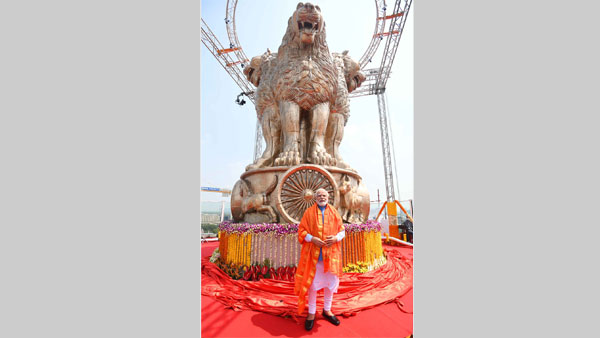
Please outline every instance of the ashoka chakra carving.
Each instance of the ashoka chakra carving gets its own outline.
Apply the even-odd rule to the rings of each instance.
[[[329,195],[329,204],[336,206],[339,199],[338,189],[334,179],[328,171],[318,166],[304,165],[289,169],[282,178],[277,188],[277,207],[286,222],[299,223],[306,209],[315,203],[314,198],[317,189],[322,188],[328,191]]]

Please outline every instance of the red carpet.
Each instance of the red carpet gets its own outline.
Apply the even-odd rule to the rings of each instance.
[[[385,246],[389,263],[368,274],[345,274],[340,280],[339,294],[334,295],[333,311],[340,318],[341,324],[338,328],[327,322],[318,315],[313,330],[307,333],[303,327],[303,317],[297,322],[290,318],[284,318],[273,314],[284,315],[294,311],[297,299],[292,293],[293,283],[280,281],[264,280],[257,282],[234,281],[228,278],[221,278],[222,272],[206,260],[219,244],[215,242],[202,244],[203,267],[202,278],[202,337],[246,337],[285,336],[294,337],[308,335],[319,337],[337,337],[342,336],[365,337],[406,337],[412,333],[412,248]],[[273,290],[274,286],[279,289],[272,297],[260,289]],[[270,312],[243,311],[239,310],[252,308]],[[318,302],[318,312],[322,310],[322,295]],[[342,313],[355,315],[347,318],[338,315]],[[377,305],[383,301],[388,304]],[[260,293],[262,297],[253,296]],[[391,276],[395,279],[386,279]]]

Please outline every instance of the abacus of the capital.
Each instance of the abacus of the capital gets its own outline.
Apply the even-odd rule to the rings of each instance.
[[[324,188],[329,192],[331,204],[336,207],[346,222],[357,223],[366,221],[369,213],[369,195],[365,185],[358,173],[344,162],[339,152],[345,126],[350,114],[349,93],[358,88],[365,79],[358,63],[350,58],[347,51],[340,53],[330,53],[326,40],[325,25],[320,8],[309,3],[299,3],[295,11],[288,21],[288,26],[277,53],[268,52],[253,58],[244,70],[245,75],[251,83],[255,85],[256,111],[267,147],[261,157],[248,166],[234,186],[231,199],[232,216],[236,222],[263,223],[298,223],[305,209],[314,203],[313,195],[318,188]]]

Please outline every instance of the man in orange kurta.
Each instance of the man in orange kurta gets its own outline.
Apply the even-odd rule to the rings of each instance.
[[[328,192],[320,188],[316,192],[316,203],[306,210],[301,220],[298,231],[298,239],[302,245],[300,258],[295,278],[295,286],[294,291],[298,298],[298,314],[302,314],[306,305],[306,296],[308,292],[309,304],[308,314],[305,324],[306,330],[311,330],[314,324],[316,309],[316,292],[324,287],[324,302],[323,317],[335,325],[339,325],[339,321],[331,311],[332,296],[337,290],[342,270],[341,241],[345,234],[341,217],[335,208],[328,204]]]

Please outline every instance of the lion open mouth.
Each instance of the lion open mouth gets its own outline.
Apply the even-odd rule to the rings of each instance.
[[[361,75],[355,75],[352,79],[352,80],[348,85],[348,89],[350,92],[354,90],[360,86],[365,79],[364,75],[360,74]]]
[[[300,16],[297,22],[299,32],[301,36],[301,40],[303,43],[312,44],[314,41],[314,39],[319,30],[319,16],[307,15],[305,16]]]
[[[318,22],[302,21],[299,21],[297,22],[298,26],[298,30],[302,32],[302,31],[308,33],[315,33],[318,29]]]

